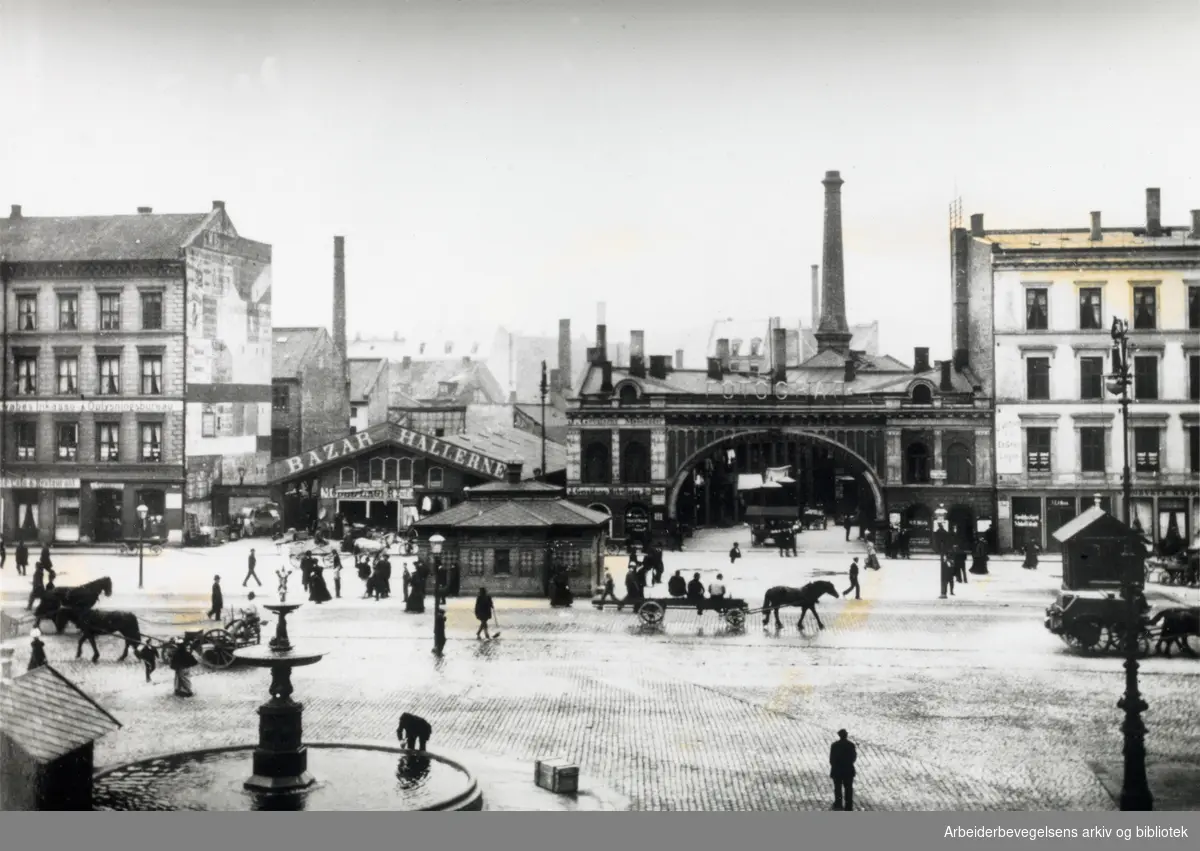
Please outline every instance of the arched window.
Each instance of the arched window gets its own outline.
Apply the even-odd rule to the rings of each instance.
[[[372,458],[369,463],[370,482],[381,482],[383,479],[383,470],[384,464],[382,458]]]
[[[356,470],[351,467],[344,467],[340,469],[339,480],[339,485],[343,487],[354,487],[357,483],[357,479]]]
[[[411,458],[403,458],[399,459],[398,470],[398,477],[400,482],[406,484],[411,484],[413,480],[413,462]]]
[[[929,453],[925,443],[915,442],[908,446],[905,452],[905,482],[911,484],[929,483],[930,479]]]
[[[912,389],[911,399],[914,404],[931,405],[933,401],[931,388],[925,384],[918,384]]]
[[[619,392],[619,404],[624,405],[636,404],[639,398],[637,388],[629,384],[622,386]]]
[[[626,445],[622,455],[621,474],[621,484],[645,484],[650,482],[650,467],[648,453],[644,444],[638,441],[632,441]]]
[[[967,446],[962,443],[953,443],[946,449],[945,458],[946,484],[966,485],[973,484],[974,470],[970,451]]]
[[[444,480],[442,467],[431,467],[427,473],[428,488],[442,488]]]
[[[384,466],[384,482],[391,484],[396,484],[398,477],[398,460],[393,458],[385,459]]]
[[[602,443],[595,442],[588,445],[584,453],[582,469],[584,484],[610,484],[611,474],[610,454],[608,447]]]

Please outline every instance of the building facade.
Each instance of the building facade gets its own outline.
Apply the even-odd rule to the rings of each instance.
[[[1144,225],[1106,229],[1095,211],[1090,228],[1008,231],[985,231],[982,216],[973,216],[970,229],[956,229],[951,236],[956,298],[955,345],[967,349],[986,390],[995,396],[995,464],[1000,546],[1017,549],[1030,541],[1053,552],[1059,548],[1053,532],[1089,507],[1098,493],[1106,510],[1121,510],[1123,427],[1118,398],[1105,389],[1112,367],[1112,319],[1128,321],[1133,381],[1128,452],[1133,484],[1132,518],[1160,552],[1190,541],[1200,528],[1200,335],[1200,213],[1194,212],[1191,226],[1172,227],[1161,224],[1159,190],[1149,189]]]
[[[280,328],[274,330],[271,420],[271,457],[276,460],[298,454],[304,447],[321,445],[350,433],[346,416],[349,407],[346,395],[341,361],[333,338],[325,328]]]

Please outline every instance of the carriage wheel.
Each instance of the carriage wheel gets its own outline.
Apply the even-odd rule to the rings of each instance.
[[[1104,638],[1102,625],[1096,620],[1088,618],[1075,621],[1068,626],[1064,635],[1071,646],[1085,652],[1094,652],[1100,647]]]
[[[159,544],[155,544],[150,547],[150,551],[152,555],[161,555],[163,551],[163,547]]]
[[[728,610],[725,614],[726,621],[729,626],[735,629],[739,629],[743,627],[745,623],[745,611],[737,608]]]
[[[642,604],[638,611],[639,617],[644,624],[650,626],[661,624],[665,616],[665,608],[660,604],[653,601],[649,601]]]
[[[234,651],[235,643],[230,633],[223,629],[213,629],[204,634],[202,641],[202,649],[199,655],[202,662],[210,668],[223,669],[230,667],[235,660]]]
[[[178,646],[174,640],[169,640],[162,645],[159,652],[160,659],[164,665],[169,667],[176,651]]]

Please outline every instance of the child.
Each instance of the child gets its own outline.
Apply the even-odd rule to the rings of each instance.
[[[134,655],[144,664],[145,672],[146,682],[150,684],[152,673],[156,670],[157,655],[157,651],[148,644],[140,644],[135,648]]]

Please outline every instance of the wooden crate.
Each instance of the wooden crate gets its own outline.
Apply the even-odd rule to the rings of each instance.
[[[566,794],[574,794],[578,793],[579,769],[577,765],[562,757],[538,759],[535,769],[535,782],[539,787],[555,793]]]

